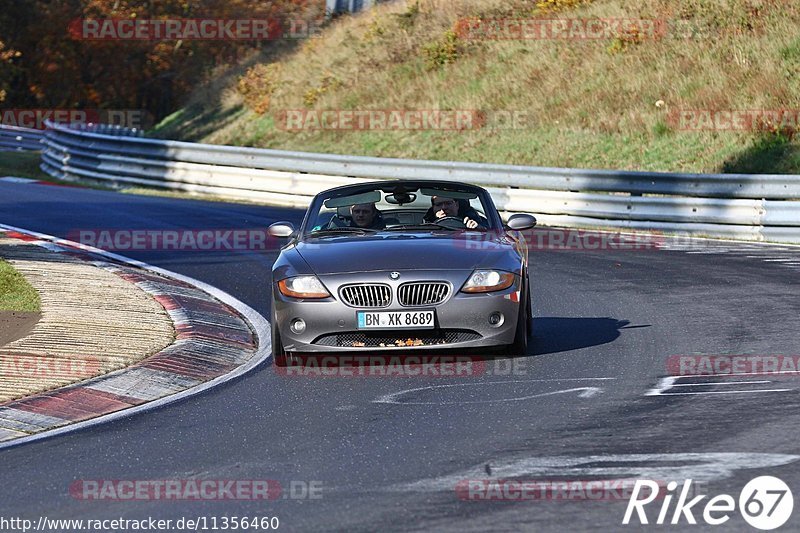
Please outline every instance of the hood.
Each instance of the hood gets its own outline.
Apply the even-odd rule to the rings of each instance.
[[[520,259],[515,250],[513,241],[495,233],[465,232],[453,232],[429,234],[392,232],[380,234],[333,236],[318,238],[308,238],[296,244],[296,250],[317,274],[331,274],[345,272],[424,269],[429,270],[471,270],[475,268],[496,268],[513,271],[518,270]]]

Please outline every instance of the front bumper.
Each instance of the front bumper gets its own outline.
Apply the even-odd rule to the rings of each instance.
[[[284,297],[273,284],[274,316],[284,349],[289,352],[371,352],[398,349],[420,351],[460,348],[494,347],[513,343],[520,309],[521,279],[517,275],[513,286],[503,291],[480,294],[466,294],[458,291],[471,272],[438,270],[403,273],[397,281],[389,279],[389,271],[320,276],[321,280],[333,296],[324,300],[300,300]],[[442,304],[418,308],[401,307],[395,299],[389,307],[378,309],[351,308],[339,299],[339,287],[356,282],[390,284],[394,296],[401,282],[422,281],[447,281],[451,286],[450,295]],[[436,309],[436,328],[432,330],[359,330],[357,326],[357,311],[406,311],[416,309]],[[307,326],[302,333],[294,333],[289,326],[295,319],[302,319]],[[489,324],[489,316],[493,313],[500,313],[504,319],[500,325]]]

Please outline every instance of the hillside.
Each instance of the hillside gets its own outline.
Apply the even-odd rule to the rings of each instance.
[[[154,131],[156,136],[213,143],[333,153],[573,167],[700,172],[755,172],[800,173],[800,140],[794,137],[800,100],[800,3],[778,0],[551,0],[536,2],[484,0],[398,0],[355,16],[340,17],[328,23],[318,37],[289,42],[216,73],[212,82],[196,89],[184,108],[163,120]],[[319,127],[324,110],[380,111],[401,110],[442,110],[466,114],[465,130],[410,127],[405,129],[356,128],[328,130]],[[519,22],[531,38],[519,39],[509,18]],[[327,117],[347,120],[340,111]]]

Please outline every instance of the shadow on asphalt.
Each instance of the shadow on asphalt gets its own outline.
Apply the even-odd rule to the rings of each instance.
[[[355,352],[347,354],[324,353],[316,354],[298,354],[290,357],[290,361],[275,365],[278,369],[286,366],[300,368],[342,368],[356,366],[376,366],[412,364],[442,364],[458,360],[463,361],[484,362],[519,357],[500,353],[493,353],[484,349],[441,349],[419,352],[395,348],[383,349],[377,348],[368,352]],[[530,338],[527,353],[522,357],[527,357],[574,350],[609,343],[620,337],[620,329],[651,327],[647,325],[629,326],[630,322],[607,317],[593,318],[542,317],[533,319],[534,337]],[[279,370],[281,374],[287,370]]]
[[[626,320],[618,320],[610,317],[596,318],[542,317],[537,317],[532,320],[534,337],[529,343],[528,355],[541,355],[568,351],[610,343],[619,337],[620,331],[631,323]]]

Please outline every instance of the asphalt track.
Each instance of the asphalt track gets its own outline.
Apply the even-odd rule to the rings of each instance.
[[[788,375],[738,379],[686,380],[664,385],[669,356],[685,354],[797,354],[800,309],[798,275],[800,251],[731,244],[687,251],[646,250],[538,251],[531,254],[535,340],[514,374],[504,374],[508,361],[490,364],[486,373],[467,377],[427,377],[304,378],[279,375],[271,364],[202,395],[151,412],[70,434],[1,451],[0,513],[5,517],[171,519],[222,516],[278,516],[284,531],[460,530],[476,531],[640,530],[645,526],[621,526],[626,501],[464,501],[457,496],[455,485],[468,479],[579,480],[677,475],[706,481],[702,493],[738,495],[746,482],[759,475],[778,476],[800,495],[800,377]],[[77,229],[167,229],[262,228],[277,220],[299,221],[303,213],[285,209],[124,195],[103,191],[28,184],[0,183],[0,222],[61,237]],[[277,479],[285,489],[311,482],[322,485],[322,498],[289,498],[272,501],[84,501],[70,496],[69,487],[76,480],[159,480],[188,479]],[[138,251],[123,254],[203,281],[233,295],[269,318],[268,288],[274,252]],[[754,531],[735,511],[725,529]],[[800,518],[794,516],[783,530],[800,530]],[[681,521],[677,530],[704,530]],[[648,516],[654,521],[660,504],[653,504]]]

